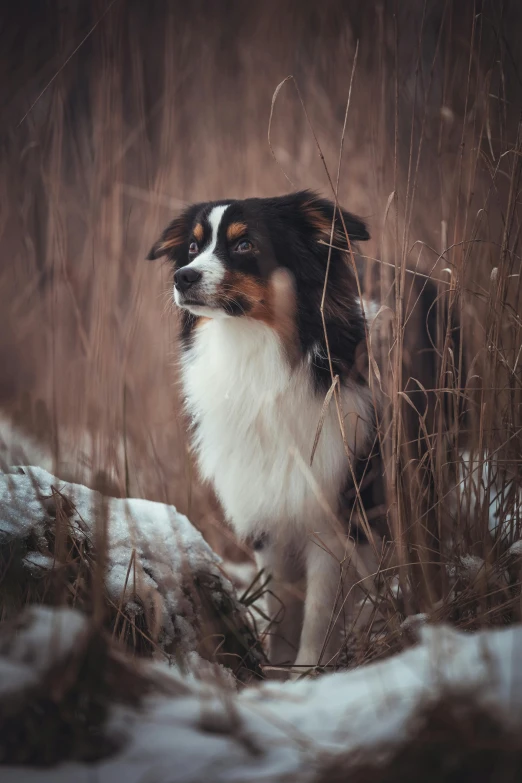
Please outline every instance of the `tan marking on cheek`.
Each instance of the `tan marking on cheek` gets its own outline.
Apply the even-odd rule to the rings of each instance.
[[[199,242],[203,241],[204,231],[203,227],[201,223],[197,223],[199,224],[196,224],[193,230],[193,234],[197,241]]]
[[[230,242],[246,233],[248,227],[245,223],[239,222],[234,222],[229,225],[227,229],[227,238]]]
[[[195,328],[200,328],[211,320],[209,317],[203,316],[199,316],[194,324]]]
[[[270,284],[273,319],[273,327],[278,334],[284,347],[291,366],[295,366],[298,362],[301,355],[296,317],[297,313],[297,303],[295,285],[291,274],[285,268],[277,268],[271,276]]]
[[[227,270],[223,281],[221,285],[221,291],[224,298],[231,300],[242,298],[249,304],[248,316],[257,320],[262,320],[268,323],[272,322],[271,294],[270,287],[266,281],[261,281],[250,276],[240,272]]]
[[[223,294],[231,300],[239,295],[245,298],[250,306],[247,316],[256,320],[263,322],[274,330],[280,338],[292,367],[299,359],[300,353],[296,320],[296,311],[297,307],[295,289],[292,277],[285,269],[276,269],[269,281],[261,281],[241,273],[228,271],[223,282]]]

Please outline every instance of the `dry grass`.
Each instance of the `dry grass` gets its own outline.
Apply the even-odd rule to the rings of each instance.
[[[521,535],[518,502],[521,446],[522,316],[520,265],[520,191],[522,136],[519,122],[522,63],[515,34],[522,17],[514,2],[463,3],[452,0],[412,4],[374,3],[271,1],[247,8],[237,0],[226,4],[164,2],[149,6],[123,1],[79,5],[28,30],[2,48],[2,70],[7,84],[2,135],[0,310],[0,405],[15,421],[50,445],[58,463],[68,462],[68,475],[107,475],[113,494],[141,496],[173,503],[199,526],[215,549],[235,558],[244,557],[224,527],[215,501],[198,482],[184,440],[176,373],[176,319],[169,302],[169,271],[143,261],[160,229],[183,202],[231,196],[270,195],[312,186],[333,198],[331,182],[341,203],[369,220],[373,240],[364,246],[367,276],[390,309],[380,315],[388,342],[378,361],[384,392],[381,426],[389,516],[398,568],[380,573],[380,607],[385,629],[359,636],[351,664],[396,650],[408,640],[401,619],[418,611],[471,628],[520,620],[519,569],[506,550]],[[448,313],[437,335],[438,381],[431,390],[421,387],[414,331],[419,325],[409,288],[412,270],[437,280],[439,311]],[[497,537],[488,530],[489,498],[500,489],[503,498]],[[460,565],[469,554],[481,558],[485,577],[469,579]],[[469,451],[474,480],[461,481],[460,449]],[[308,117],[291,82],[285,83],[272,106],[273,91],[290,72],[295,76]],[[358,56],[344,134],[345,112],[357,40]],[[437,541],[450,529],[452,546],[441,553]],[[428,401],[427,414],[412,411],[411,399]],[[270,154],[266,135],[271,107],[273,111]],[[98,21],[97,26],[63,68],[63,63]],[[462,498],[455,504],[450,493],[457,480]],[[452,325],[462,323],[461,341],[455,343]],[[80,451],[88,453],[88,467],[78,464]],[[404,390],[421,390],[408,400]]]

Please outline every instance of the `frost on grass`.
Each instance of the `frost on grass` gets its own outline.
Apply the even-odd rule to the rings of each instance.
[[[31,610],[17,623],[18,642],[13,642],[13,628],[0,641],[0,687],[11,678],[11,696],[0,714],[0,772],[3,783],[85,783],[94,779],[99,783],[153,781],[157,783],[215,783],[257,781],[322,783],[374,781],[434,783],[441,780],[499,780],[509,783],[522,779],[522,630],[516,627],[467,635],[444,626],[421,628],[419,644],[392,658],[348,672],[326,675],[316,680],[248,687],[239,693],[224,688],[219,681],[201,683],[153,663],[142,663],[139,669],[106,642],[103,635],[83,619],[58,611]],[[10,745],[14,727],[27,740],[16,755]],[[87,666],[94,650],[101,650],[95,672]],[[36,717],[45,727],[45,732],[34,730]],[[87,713],[95,723],[85,732]],[[50,739],[66,731],[66,741]],[[20,673],[15,680],[11,674],[15,667]],[[70,677],[72,670],[84,676]]]
[[[212,660],[215,653],[242,676],[258,668],[261,653],[246,616],[221,568],[220,560],[189,521],[172,506],[147,500],[106,497],[81,485],[64,482],[40,468],[16,468],[13,473],[0,474],[0,569],[5,583],[1,598],[3,614],[14,614],[27,600],[66,601],[89,608],[95,586],[98,561],[103,562],[104,599],[112,631],[140,652],[158,652],[188,661],[188,653],[197,652]]]

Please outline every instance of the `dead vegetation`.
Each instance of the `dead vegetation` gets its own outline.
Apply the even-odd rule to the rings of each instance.
[[[236,0],[226,6],[199,1],[188,12],[184,3],[83,3],[25,30],[1,48],[4,95],[0,153],[5,177],[0,182],[0,403],[6,416],[51,449],[58,473],[95,485],[101,476],[109,495],[146,497],[174,504],[202,530],[214,549],[237,561],[249,555],[237,548],[223,524],[215,500],[200,486],[185,445],[176,377],[176,318],[169,304],[169,271],[143,261],[151,241],[183,201],[281,193],[295,186],[315,188],[366,218],[373,240],[364,246],[364,279],[384,304],[380,328],[389,336],[383,354],[371,361],[374,389],[384,390],[381,429],[388,521],[393,532],[394,568],[383,551],[378,597],[368,597],[360,609],[365,621],[349,631],[341,665],[351,667],[393,653],[416,640],[408,621],[449,621],[468,630],[520,621],[520,464],[522,451],[521,130],[520,124],[522,61],[516,34],[522,22],[517,3],[491,0],[464,4],[456,0],[403,4],[268,2],[247,8]],[[66,497],[59,503],[66,521],[60,541],[50,531],[49,549],[64,554],[62,570],[41,580],[18,566],[26,551],[1,548],[0,579],[2,616],[14,615],[26,602],[77,603],[91,612],[94,552],[68,533]],[[419,722],[418,758],[407,755],[412,770],[428,759],[458,754],[453,771],[433,766],[433,779],[457,780],[462,770],[479,781],[487,777],[499,745],[520,773],[520,751],[509,743],[484,747],[480,736],[463,738],[467,723],[436,709]],[[422,385],[410,280],[431,276],[443,318],[434,337],[438,383]],[[149,627],[122,623],[115,607],[108,607],[107,625],[138,654],[150,654]],[[393,764],[393,776],[416,780],[400,753]],[[289,82],[271,103],[275,88],[291,72],[301,92],[302,102]],[[250,610],[259,596],[258,581],[244,599]],[[342,769],[326,769],[320,780],[343,778]],[[356,45],[359,42],[349,106],[346,110]],[[360,780],[379,780],[371,770],[361,770]],[[208,617],[210,637],[222,617]],[[271,157],[266,134],[272,106]]]

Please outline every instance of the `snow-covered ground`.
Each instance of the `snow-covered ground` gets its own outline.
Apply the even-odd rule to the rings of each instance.
[[[238,690],[236,681],[219,666],[208,664],[199,657],[201,639],[200,606],[193,599],[194,582],[201,576],[210,583],[218,615],[224,595],[239,615],[243,613],[221,562],[187,518],[168,505],[145,500],[104,497],[82,485],[65,482],[41,468],[22,467],[0,473],[0,547],[23,541],[22,567],[37,577],[56,567],[56,554],[48,543],[58,515],[66,519],[75,541],[97,543],[101,522],[107,533],[105,585],[108,598],[129,617],[148,612],[149,625],[156,628],[158,650],[176,650],[176,664],[167,666],[164,661],[140,662],[141,675],[152,684],[146,697],[142,692],[136,704],[115,696],[110,699],[101,737],[117,738],[117,749],[94,763],[67,762],[53,768],[1,766],[10,732],[0,732],[0,779],[4,783],[146,783],[256,783],[261,781],[325,783],[324,771],[328,763],[339,763],[347,780],[353,765],[381,766],[413,738],[431,705],[458,703],[464,709],[487,713],[505,735],[522,734],[522,631],[520,627],[470,634],[428,624],[426,614],[407,619],[402,625],[420,638],[418,644],[394,657],[350,671],[297,682],[267,683]],[[31,606],[15,625],[0,626],[0,726],[7,713],[23,723],[24,710],[32,711],[30,693],[45,693],[50,669],[56,672],[94,631],[87,618],[74,610]],[[462,473],[461,513],[466,497],[476,497],[489,514],[491,533],[497,532],[493,521],[501,516],[515,529],[521,503],[516,489],[507,496],[491,490],[497,485],[469,460]],[[464,555],[448,576],[475,581],[491,578],[486,563],[475,556]],[[251,566],[238,565],[230,577],[246,586],[252,580]],[[508,556],[520,560],[520,540],[511,544]],[[13,461],[16,452],[7,449],[4,438],[3,455]],[[495,573],[499,589],[505,589],[506,578]],[[129,672],[136,664],[118,653]],[[2,714],[5,703],[11,712]]]
[[[113,705],[103,732],[118,735],[124,743],[114,755],[90,765],[68,763],[51,769],[2,767],[0,777],[4,783],[114,783],[178,783],[213,783],[314,780],[325,761],[342,760],[348,781],[351,764],[384,765],[389,757],[411,739],[424,711],[438,702],[456,700],[492,715],[505,734],[522,732],[522,629],[514,628],[465,635],[446,627],[423,627],[420,632],[420,644],[390,659],[349,672],[332,674],[313,680],[248,687],[239,694],[221,682],[203,684],[183,677],[178,671],[161,668],[165,686],[135,708]],[[45,674],[52,648],[55,661],[68,654],[77,637],[85,632],[86,621],[68,610],[31,609],[31,620],[21,629],[16,643],[0,644],[0,693],[23,689]],[[158,675],[158,664],[146,664],[151,677]]]
[[[157,629],[158,648],[179,654],[192,653],[199,648],[201,631],[198,602],[195,597],[202,579],[217,611],[243,613],[220,560],[189,520],[172,506],[143,499],[125,499],[106,497],[82,485],[65,482],[39,467],[22,467],[0,475],[0,545],[18,541],[29,547],[22,564],[34,575],[39,575],[56,566],[55,554],[49,549],[47,533],[56,526],[57,506],[62,506],[66,513],[68,526],[76,542],[88,538],[91,545],[96,543],[105,527],[107,536],[107,551],[105,569],[105,585],[108,598],[130,618],[146,613],[148,629]],[[221,637],[214,642],[217,647],[223,642]],[[229,602],[228,610],[222,603],[225,599]]]

